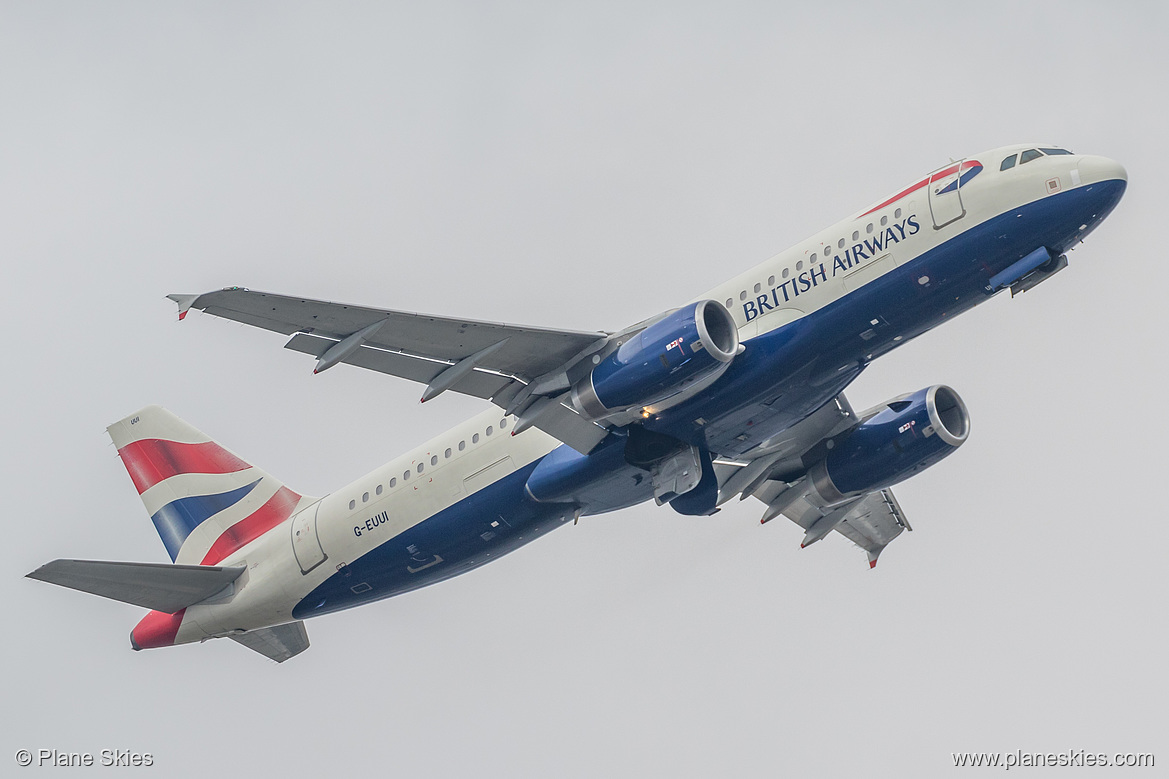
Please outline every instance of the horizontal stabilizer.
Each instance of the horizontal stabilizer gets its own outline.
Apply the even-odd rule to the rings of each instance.
[[[248,631],[240,634],[230,634],[230,638],[244,646],[266,656],[279,664],[300,653],[309,647],[309,641],[304,623],[299,621],[269,628]]]
[[[43,565],[27,577],[70,588],[169,614],[205,600],[223,590],[243,573],[244,567],[227,567],[58,559]]]

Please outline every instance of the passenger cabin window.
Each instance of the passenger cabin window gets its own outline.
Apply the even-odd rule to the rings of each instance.
[[[1004,171],[1014,167],[1017,159],[1017,155],[1013,155],[1003,160],[1000,166],[1000,171]]]
[[[1043,156],[1038,150],[1030,149],[1021,153],[1020,158],[1020,165],[1025,164],[1038,158]]]
[[[377,484],[376,491],[375,489],[376,494],[380,496],[383,492],[383,486],[379,484],[378,486]]]
[[[355,509],[356,504],[356,500],[351,500],[349,503],[349,509],[351,510]]]
[[[1057,148],[1041,148],[1040,150],[1046,155],[1052,156],[1061,155],[1070,155],[1073,153],[1065,149]]]

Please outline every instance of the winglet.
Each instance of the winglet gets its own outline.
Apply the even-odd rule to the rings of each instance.
[[[879,557],[885,546],[881,546],[871,550],[866,550],[867,555],[869,562],[870,569],[875,568]]]
[[[170,294],[165,297],[175,302],[178,306],[178,318],[181,322],[185,317],[195,301],[200,296],[197,294]]]

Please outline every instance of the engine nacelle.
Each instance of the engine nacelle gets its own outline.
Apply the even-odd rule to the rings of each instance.
[[[954,390],[944,385],[935,385],[888,402],[882,410],[864,422],[828,453],[827,457],[809,468],[810,496],[822,505],[832,505],[853,497],[889,487],[933,465],[954,451],[967,440],[970,429],[970,418],[964,403]]]
[[[737,328],[731,315],[723,306],[712,300],[704,300],[668,314],[632,337],[593,367],[590,373],[573,386],[571,395],[574,406],[584,416],[596,420],[633,407],[659,403],[692,390],[702,381],[715,378],[727,369],[739,346]]]

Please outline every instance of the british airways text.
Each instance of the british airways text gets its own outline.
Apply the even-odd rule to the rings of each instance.
[[[921,229],[915,213],[905,219],[888,227],[884,231],[851,246],[833,257],[830,265],[827,259],[770,289],[769,291],[743,303],[743,312],[747,322],[781,305],[778,297],[783,296],[783,302],[788,302],[821,283],[827,281],[830,266],[832,277],[846,274],[866,260],[877,257],[893,244],[917,233]]]

